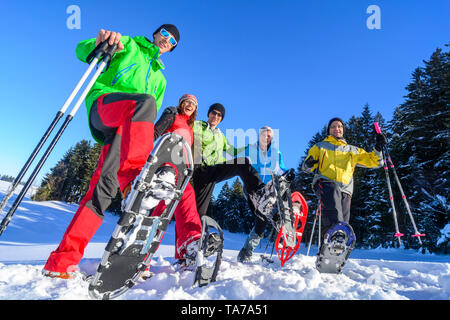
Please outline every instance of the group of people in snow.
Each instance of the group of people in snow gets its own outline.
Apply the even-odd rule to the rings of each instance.
[[[259,131],[257,142],[238,149],[232,146],[218,127],[225,117],[225,107],[217,102],[209,107],[206,121],[197,121],[198,101],[194,94],[186,94],[179,98],[178,107],[166,107],[157,120],[157,114],[161,107],[167,82],[161,70],[165,68],[160,56],[174,50],[180,41],[180,32],[174,24],[163,24],[153,32],[153,41],[143,36],[130,37],[108,30],[100,30],[96,38],[81,41],[76,48],[76,56],[84,62],[91,51],[100,43],[106,41],[111,45],[116,44],[117,48],[109,69],[99,77],[86,98],[86,104],[90,130],[94,139],[102,145],[97,168],[91,179],[88,191],[82,200],[57,249],[51,253],[44,267],[43,274],[47,276],[67,279],[73,276],[90,240],[103,221],[105,211],[115,197],[118,187],[123,199],[127,196],[133,181],[140,172],[153,148],[155,139],[168,132],[177,132],[192,146],[195,166],[191,182],[187,186],[174,213],[176,223],[175,258],[188,264],[194,259],[202,229],[201,217],[206,214],[216,183],[238,176],[244,183],[244,188],[248,198],[257,199],[266,193],[266,184],[271,180],[271,173],[281,174],[286,171],[281,152],[273,145],[274,131],[270,126],[263,126]],[[381,159],[381,148],[386,139],[378,134],[374,151],[368,152],[346,143],[344,139],[345,123],[341,118],[332,118],[328,126],[328,137],[311,148],[303,164],[303,171],[315,173],[314,188],[322,204],[323,227],[327,229],[339,221],[349,222],[351,197],[353,189],[352,177],[355,166],[379,167]],[[255,217],[255,224],[237,257],[239,261],[244,262],[251,260],[252,253],[262,238],[267,222],[266,214],[260,212],[252,201],[248,201],[249,207]],[[224,156],[225,152],[229,154],[229,161]]]

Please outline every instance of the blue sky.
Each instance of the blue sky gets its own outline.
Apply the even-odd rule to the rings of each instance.
[[[75,57],[75,46],[83,39],[95,37],[100,28],[111,29],[131,36],[144,35],[150,38],[154,30],[163,23],[173,23],[180,29],[181,39],[176,50],[163,56],[167,86],[162,108],[175,104],[183,93],[195,94],[199,101],[198,119],[206,119],[209,104],[220,101],[226,108],[225,120],[218,126],[223,130],[258,128],[266,124],[280,131],[279,142],[287,167],[297,167],[311,137],[333,117],[338,116],[346,120],[354,114],[359,115],[364,104],[368,103],[374,113],[378,111],[388,120],[392,118],[393,108],[404,101],[405,87],[410,81],[412,72],[439,47],[449,42],[450,19],[450,2],[445,0],[421,1],[383,1],[377,0],[317,1],[285,0],[271,1],[199,0],[147,1],[4,1],[0,2],[0,15],[2,76],[0,80],[1,104],[0,174],[16,175],[87,67]],[[37,180],[50,170],[69,148],[82,139],[92,140],[88,129],[86,112],[83,104],[52,153]],[[78,5],[81,11],[81,29],[69,29],[65,24],[70,15],[65,10],[71,5]],[[366,21],[371,15],[365,12],[370,5],[378,5],[381,13],[381,29],[367,29]]]

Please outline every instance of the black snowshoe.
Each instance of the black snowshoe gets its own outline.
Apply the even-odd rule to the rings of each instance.
[[[193,162],[190,147],[183,138],[175,133],[169,133],[162,136],[157,142],[140,174],[136,178],[129,193],[122,203],[123,214],[119,220],[111,238],[108,243],[96,273],[90,282],[89,289],[89,296],[95,299],[112,299],[122,294],[135,285],[140,279],[143,272],[148,269],[152,258],[159,246],[163,236],[172,218],[175,209],[193,173]],[[154,208],[163,199],[167,206],[160,216],[151,216]]]
[[[257,214],[271,222],[277,233],[275,242],[278,256],[281,262],[281,266],[295,254],[299,248],[302,234],[302,216],[305,220],[308,210],[306,201],[302,195],[298,192],[291,193],[290,186],[295,177],[294,169],[290,169],[282,175],[272,174],[272,180],[268,182],[265,187],[263,195],[258,194],[250,198],[255,206]],[[293,204],[293,198],[297,202],[295,208]]]
[[[348,259],[350,254],[354,247],[356,240],[354,232],[351,226],[344,222],[339,222],[333,226],[326,232],[322,246],[320,248],[316,261],[316,267],[320,273],[341,273]]]
[[[285,223],[289,223],[294,219],[291,198],[290,184],[291,180],[289,179],[291,171],[287,171],[286,173],[280,176],[272,173],[272,180],[267,183],[264,188],[258,190],[256,194],[249,196],[254,205],[256,210],[256,214],[266,219],[272,223],[276,231],[280,231],[281,226]]]
[[[224,240],[223,231],[215,220],[207,216],[202,216],[202,234],[199,245],[199,250],[196,257],[196,268],[194,280],[194,285],[198,284],[199,287],[205,286],[212,282],[215,282],[220,266],[222,257]],[[212,231],[211,228],[215,228],[216,232]]]

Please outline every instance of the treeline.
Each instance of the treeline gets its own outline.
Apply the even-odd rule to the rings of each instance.
[[[0,175],[0,180],[2,181],[13,182],[15,179],[15,177],[9,175],[3,174]]]
[[[407,92],[404,103],[395,108],[392,120],[386,122],[380,113],[374,113],[369,105],[363,106],[361,114],[353,116],[346,121],[345,139],[349,143],[371,151],[375,143],[375,135],[373,123],[377,121],[386,133],[391,157],[396,167],[418,227],[426,236],[423,240],[422,251],[449,253],[449,238],[442,235],[441,231],[450,221],[449,210],[450,178],[449,174],[450,162],[450,120],[449,115],[450,87],[449,53],[438,48],[424,64],[413,71],[411,82],[406,88]],[[369,169],[357,168],[355,173],[350,222],[356,233],[358,246],[368,248],[397,246],[398,242],[394,236],[395,229],[387,189],[384,169]],[[70,149],[51,171],[47,174],[34,198],[36,200],[59,200],[69,202],[79,202],[88,189],[89,181],[95,169],[101,146],[83,140]],[[210,205],[208,214],[215,218],[223,228],[232,232],[249,232],[253,226],[254,218],[250,212],[243,191],[241,182],[237,179],[230,184],[227,182]],[[293,189],[300,191],[308,201],[309,214],[303,240],[309,239],[317,201],[311,187],[313,175],[303,173],[300,168],[302,162],[309,148],[327,136],[325,123],[323,128],[313,135],[299,160]],[[417,239],[409,236],[414,232],[393,178],[392,179],[400,230],[405,235],[402,239],[406,248],[420,248]],[[120,199],[119,193],[109,210],[115,212],[120,212]]]
[[[88,190],[90,180],[96,168],[101,149],[101,145],[97,143],[93,144],[86,140],[82,140],[68,150],[60,161],[51,169],[49,173],[45,175],[41,184],[35,195],[33,196],[33,200],[39,201],[48,200],[55,200],[73,203],[79,203]],[[119,212],[120,204],[120,194],[110,207],[110,211]]]

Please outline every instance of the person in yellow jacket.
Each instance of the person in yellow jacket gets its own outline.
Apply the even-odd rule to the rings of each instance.
[[[327,230],[337,223],[343,221],[349,224],[350,214],[351,197],[353,192],[353,174],[356,166],[368,168],[377,168],[382,166],[382,145],[386,142],[385,137],[381,134],[376,135],[376,144],[372,152],[368,152],[361,148],[348,144],[343,138],[345,131],[345,124],[343,120],[339,118],[333,118],[329,121],[327,130],[329,135],[322,141],[316,144],[309,150],[306,158],[302,165],[302,171],[309,173],[314,172],[313,188],[321,203],[322,209],[322,222],[324,230],[323,235],[325,235]]]

